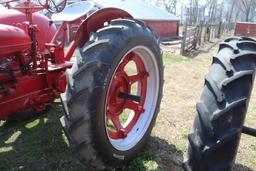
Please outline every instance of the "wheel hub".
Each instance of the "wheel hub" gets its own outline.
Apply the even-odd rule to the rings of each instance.
[[[106,114],[106,121],[107,131],[110,138],[115,139],[125,138],[135,125],[137,122],[140,116],[144,111],[144,104],[146,96],[147,84],[147,80],[148,74],[146,70],[142,60],[138,55],[131,53],[127,54],[119,65],[112,79],[108,92],[106,108],[107,109]],[[135,63],[136,68],[137,72],[135,75],[130,75],[126,72],[125,67],[131,62]],[[137,88],[137,94],[132,94],[132,84],[136,83],[140,86]],[[128,118],[124,119],[122,117],[125,112],[125,109],[129,109],[131,111]],[[127,120],[122,124],[123,120]]]
[[[111,114],[118,115],[123,111],[125,103],[126,100],[124,98],[120,98],[120,93],[126,93],[130,92],[130,87],[129,82],[125,73],[119,73],[113,78],[112,83],[109,92],[110,94],[107,108]]]

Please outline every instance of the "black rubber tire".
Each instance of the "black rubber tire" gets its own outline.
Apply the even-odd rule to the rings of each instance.
[[[62,95],[62,100],[66,113],[61,119],[61,121],[70,145],[81,162],[86,165],[92,166],[100,170],[105,168],[106,164],[109,166],[116,166],[125,163],[134,157],[144,146],[149,136],[157,116],[162,95],[163,79],[163,72],[162,53],[159,46],[159,41],[149,28],[142,21],[123,19],[114,20],[107,26],[90,35],[90,39],[80,51],[81,57],[77,59],[72,69],[68,73],[68,84],[66,93]],[[157,104],[151,124],[141,140],[134,147],[127,151],[120,151],[114,148],[110,142],[106,133],[104,116],[105,110],[105,101],[108,87],[114,73],[122,58],[129,50],[138,45],[142,45],[150,49],[153,53],[159,69],[159,97],[157,97]]]
[[[199,102],[196,106],[197,112],[192,131],[189,135],[189,140],[188,159],[185,161],[184,166],[185,170],[200,171],[222,171],[231,170],[234,164],[244,122],[249,101],[254,80],[256,52],[256,43],[254,40],[247,38],[229,38],[220,44],[219,51],[216,57],[213,57],[213,62],[209,72],[206,76],[204,88]]]

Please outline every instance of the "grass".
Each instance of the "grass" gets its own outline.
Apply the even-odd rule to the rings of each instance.
[[[50,170],[86,170],[90,169],[83,166],[75,159],[65,142],[65,137],[59,122],[59,118],[63,112],[61,108],[50,109],[52,110],[47,114],[26,122],[12,123],[0,121],[0,134],[1,138],[0,143],[0,170]],[[144,153],[139,154],[124,170],[154,170],[156,171],[161,170],[158,165],[154,160],[156,156],[155,149],[151,147],[147,147]]]
[[[0,144],[0,170],[16,170],[20,169],[31,170],[58,170],[60,167],[63,170],[73,170],[78,169],[82,167],[77,161],[73,159],[71,152],[67,148],[63,136],[63,132],[58,120],[62,112],[61,108],[56,108],[47,115],[41,116],[38,118],[30,121],[17,123],[7,122],[1,122],[0,133],[1,137]],[[64,167],[68,165],[67,169]]]
[[[155,171],[161,171],[164,169],[161,169],[157,163],[153,160],[156,158],[156,153],[154,148],[152,147],[150,148],[148,148],[145,152],[138,155],[138,157],[133,160],[130,164],[127,169],[129,170],[138,171],[148,170]]]
[[[256,144],[251,144],[250,147],[252,150],[256,151]]]
[[[179,62],[186,62],[193,61],[193,59],[188,57],[186,57],[179,55],[174,55],[164,54],[163,56],[163,60],[166,64],[167,61],[167,63],[172,62],[176,62],[174,63]]]

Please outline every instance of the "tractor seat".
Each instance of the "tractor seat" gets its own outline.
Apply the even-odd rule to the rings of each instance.
[[[63,21],[67,22],[71,22],[76,20],[83,16],[84,16],[93,9],[94,5],[94,3],[90,1],[80,1],[82,2],[77,2],[66,6],[64,10],[62,12],[55,14],[51,15],[53,16],[51,17],[52,21],[57,22]]]

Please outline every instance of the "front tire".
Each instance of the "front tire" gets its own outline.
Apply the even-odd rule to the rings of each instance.
[[[231,171],[235,160],[244,122],[254,80],[255,71],[256,43],[254,40],[247,38],[230,38],[221,43],[217,56],[213,58],[213,62],[209,72],[205,79],[205,85],[201,97],[200,102],[196,104],[197,113],[191,134],[189,134],[189,140],[188,159],[183,166],[186,170],[199,171]]]
[[[86,43],[80,51],[81,57],[79,57],[70,72],[68,70],[68,87],[66,93],[61,96],[66,113],[61,119],[62,124],[66,133],[69,143],[81,161],[86,165],[91,165],[99,169],[104,169],[103,163],[114,166],[128,161],[134,157],[144,146],[150,134],[158,113],[162,95],[163,79],[163,70],[162,55],[159,46],[159,42],[149,28],[143,22],[132,20],[123,19],[112,21],[109,25],[99,30],[95,33],[91,34],[90,41]],[[131,63],[134,66],[135,74],[131,75],[128,72],[126,66]]]

